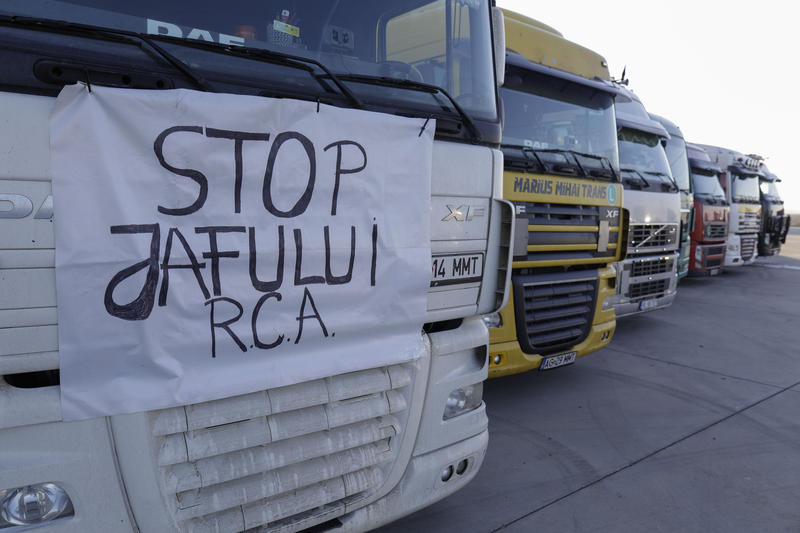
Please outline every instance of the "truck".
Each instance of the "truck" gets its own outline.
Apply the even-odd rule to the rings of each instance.
[[[673,179],[680,190],[681,208],[680,247],[680,253],[677,272],[679,280],[688,275],[689,269],[691,240],[690,235],[693,228],[695,214],[694,203],[685,138],[679,127],[674,123],[663,117],[650,113],[650,117],[661,124],[671,136],[666,142],[665,148]]]
[[[680,243],[681,204],[679,187],[673,180],[665,149],[670,134],[659,122],[652,120],[638,96],[628,88],[626,83],[617,82],[620,92],[615,99],[616,120],[622,182],[625,189],[624,208],[630,212],[630,226],[626,260],[616,263],[616,295],[606,301],[615,309],[617,318],[668,307],[673,302],[677,291],[677,273]]]
[[[761,225],[759,234],[758,251],[759,256],[770,256],[780,254],[781,244],[785,243],[792,218],[785,212],[784,203],[780,195],[777,185],[781,180],[777,175],[771,172],[760,156],[751,154],[750,157],[761,161],[761,169],[764,176],[759,178],[760,196],[762,211]]]
[[[728,227],[727,247],[724,266],[733,267],[751,264],[755,261],[758,251],[758,235],[761,229],[761,210],[759,180],[765,175],[761,171],[759,161],[734,150],[722,147],[697,143],[708,153],[712,162],[716,163],[722,170],[720,181],[730,208]]]
[[[4,67],[0,88],[0,444],[0,531],[116,532],[361,531],[380,526],[456,492],[475,476],[487,451],[488,423],[481,389],[488,372],[488,331],[481,316],[502,308],[510,269],[514,210],[502,197],[501,119],[497,87],[502,81],[505,60],[502,14],[491,0],[441,0],[339,1],[325,4],[304,0],[227,3],[173,1],[113,2],[90,0],[4,2],[0,9],[0,54]],[[136,413],[64,421],[62,410],[55,256],[66,251],[55,247],[53,208],[60,200],[52,194],[49,119],[58,95],[75,83],[99,93],[101,87],[150,92],[180,90],[292,100],[305,103],[415,118],[423,129],[435,126],[430,189],[431,279],[420,337],[425,353],[409,362],[326,376],[210,401]],[[87,158],[109,155],[89,152]]]
[[[705,150],[699,146],[689,143],[687,147],[694,195],[694,203],[695,223],[691,233],[690,268],[690,275],[715,275],[721,273],[725,261],[726,245],[730,208],[719,180],[722,170],[716,163],[712,162]]]
[[[506,112],[502,143],[505,167],[504,196],[514,204],[516,216],[512,281],[507,305],[501,312],[486,316],[491,342],[489,377],[499,377],[535,369],[546,370],[566,365],[609,344],[616,325],[613,309],[602,308],[604,301],[614,293],[615,271],[610,265],[624,257],[627,221],[623,210],[613,109],[614,87],[605,81],[610,77],[606,61],[596,53],[570,41],[553,28],[516,13],[505,11],[507,56],[506,84],[500,89]]]

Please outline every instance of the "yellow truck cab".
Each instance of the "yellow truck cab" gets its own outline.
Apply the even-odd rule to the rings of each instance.
[[[515,205],[516,220],[512,282],[508,304],[501,313],[484,317],[490,329],[490,358],[489,377],[498,377],[538,368],[544,370],[568,364],[609,344],[615,328],[614,310],[602,310],[603,300],[615,293],[615,272],[611,264],[624,258],[627,228],[626,215],[622,207],[623,189],[619,181],[619,165],[613,102],[616,89],[607,82],[609,75],[606,61],[599,55],[566,39],[554,29],[513,12],[505,11],[506,54],[506,78],[501,93],[506,111],[502,144],[504,155],[504,197]]]

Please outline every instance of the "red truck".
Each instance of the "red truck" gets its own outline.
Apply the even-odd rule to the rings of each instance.
[[[718,177],[723,171],[709,156],[702,147],[687,143],[687,149],[691,171],[692,186],[694,193],[694,205],[695,211],[694,224],[690,232],[691,243],[689,269],[690,275],[715,275],[721,272],[725,262],[726,242],[728,231],[728,219],[730,215],[730,208]]]

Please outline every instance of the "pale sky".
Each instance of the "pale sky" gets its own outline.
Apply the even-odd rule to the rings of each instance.
[[[570,40],[592,49],[606,58],[613,76],[619,79],[624,66],[632,90],[638,94],[648,111],[664,116],[679,125],[688,141],[721,146],[745,153],[755,153],[766,157],[767,166],[783,180],[778,186],[788,211],[800,214],[800,177],[792,160],[792,153],[800,160],[800,27],[795,3],[777,0],[762,0],[758,2],[703,0],[673,0],[658,2],[635,0],[534,2],[529,0],[497,0],[498,6],[516,11],[554,27]]]

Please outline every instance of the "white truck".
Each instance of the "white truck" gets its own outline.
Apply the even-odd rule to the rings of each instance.
[[[630,228],[626,259],[615,264],[617,275],[616,295],[607,299],[604,305],[615,308],[616,316],[620,317],[667,307],[674,301],[677,289],[680,240],[681,204],[679,188],[673,179],[663,143],[669,138],[669,134],[660,123],[650,118],[639,97],[619,83],[620,92],[615,99],[621,177],[625,191],[623,206],[630,214]]]
[[[760,180],[764,175],[760,168],[760,161],[737,151],[717,146],[699,144],[713,161],[724,171],[719,178],[727,200],[730,206],[730,214],[728,221],[727,251],[725,257],[725,267],[741,266],[753,263],[758,254],[758,244],[761,221]]]
[[[488,370],[488,332],[480,316],[503,306],[510,268],[514,210],[502,198],[503,165],[497,87],[502,81],[505,54],[502,15],[492,1],[468,0],[314,1],[217,2],[157,1],[5,1],[0,8],[0,377],[0,530],[6,532],[329,531],[362,531],[387,523],[455,492],[476,475],[486,453],[488,437],[482,386]],[[75,83],[140,90],[184,88],[293,99],[436,120],[432,165],[430,228],[432,261],[473,267],[433,272],[423,332],[425,354],[413,362],[337,375],[239,396],[154,411],[63,422],[61,411],[54,227],[50,157],[49,116],[62,86]]]

